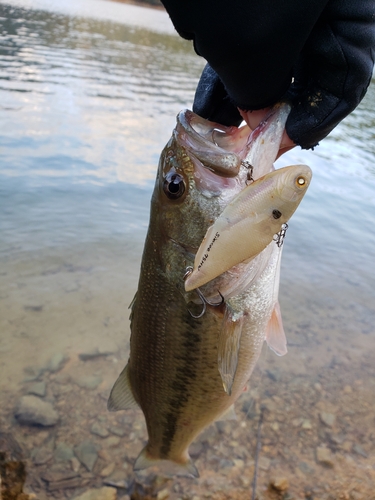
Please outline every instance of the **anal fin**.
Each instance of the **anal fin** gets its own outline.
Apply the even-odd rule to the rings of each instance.
[[[128,409],[138,407],[138,405],[134,398],[130,385],[128,375],[128,365],[126,365],[116,381],[112,389],[107,403],[107,407],[109,411],[115,411]]]
[[[279,302],[276,302],[270,319],[267,326],[266,335],[266,339],[268,346],[279,356],[284,356],[287,352],[287,342],[283,326],[280,307]]]

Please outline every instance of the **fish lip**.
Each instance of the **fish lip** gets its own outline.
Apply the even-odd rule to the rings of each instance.
[[[241,155],[224,147],[221,147],[215,139],[215,133],[222,133],[221,143],[225,137],[229,138],[233,137],[233,143],[236,143],[237,137],[242,140],[239,149],[243,150],[242,143],[246,143],[249,135],[246,131],[236,134],[241,130],[236,127],[229,127],[203,119],[192,111],[186,109],[177,114],[177,123],[175,131],[175,136],[178,143],[186,149],[188,153],[198,159],[203,166],[220,177],[236,177],[239,173],[243,161]]]

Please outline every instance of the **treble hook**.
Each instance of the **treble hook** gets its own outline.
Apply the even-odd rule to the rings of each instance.
[[[207,304],[213,307],[218,307],[223,304],[225,300],[223,296],[219,290],[218,292],[221,298],[220,302],[218,302],[214,303],[209,301],[203,294],[199,288],[194,289],[197,293],[203,305],[202,310],[198,315],[194,315],[188,308],[189,313],[194,319],[198,319],[202,317],[205,313],[207,308]],[[185,273],[183,277],[184,281],[192,272],[194,267],[188,266]]]
[[[288,225],[289,224],[285,223],[281,225],[281,230],[273,236],[273,240],[275,241],[277,246],[280,248],[283,244],[287,229],[288,229]]]
[[[241,165],[248,169],[246,183],[247,185],[254,181],[253,174],[254,167],[247,161],[243,161],[242,160]]]

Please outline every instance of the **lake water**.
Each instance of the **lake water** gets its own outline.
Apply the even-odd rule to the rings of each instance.
[[[107,416],[104,397],[125,361],[129,334],[128,308],[137,286],[140,259],[148,223],[149,203],[159,156],[174,127],[176,114],[183,108],[191,108],[195,87],[204,63],[175,33],[165,11],[102,0],[14,0],[0,2],[0,352],[0,430],[11,431],[29,454],[29,490],[62,498],[73,496],[74,487],[48,490],[48,481],[41,479],[45,467],[74,470],[74,461],[56,459],[59,442],[72,450],[83,438],[91,439],[115,460],[116,465],[107,477],[103,472],[110,462],[103,451],[95,470],[82,473],[80,487],[100,486],[105,479],[125,475],[130,482],[132,460],[141,449],[144,427],[135,432],[129,449],[126,436],[120,436],[121,443],[106,446],[89,428],[99,417],[110,429],[113,416]],[[288,229],[283,257],[280,299],[289,347],[288,355],[280,359],[265,350],[249,394],[258,412],[241,411],[241,422],[202,439],[196,462],[202,462],[201,479],[192,483],[182,480],[166,484],[171,498],[193,498],[211,490],[214,498],[239,498],[249,491],[259,408],[264,404],[271,407],[265,421],[259,484],[261,498],[274,498],[266,487],[272,475],[289,477],[290,498],[373,498],[375,452],[374,413],[375,269],[375,85],[373,81],[362,104],[313,151],[292,150],[278,161],[278,166],[306,162],[314,172],[313,182]],[[45,399],[59,409],[62,423],[52,431],[20,425],[13,420],[14,407],[35,381],[47,383]],[[69,421],[67,415],[72,401],[83,408],[84,417]],[[109,353],[84,362],[78,356],[97,349]],[[99,377],[94,390],[81,383],[84,375]],[[35,459],[35,453],[48,449],[52,458],[46,461]],[[61,357],[65,360],[55,373],[48,363]],[[248,447],[240,453],[234,443],[248,439]],[[330,454],[330,460],[319,460],[320,449]],[[130,491],[118,490],[119,499]],[[214,448],[218,461],[209,455]],[[81,402],[87,392],[87,407]]]

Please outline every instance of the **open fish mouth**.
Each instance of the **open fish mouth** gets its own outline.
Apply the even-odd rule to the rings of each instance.
[[[177,117],[177,125],[174,133],[177,140],[188,152],[200,161],[202,165],[219,176],[228,178],[235,177],[239,174],[242,163],[247,151],[247,146],[251,132],[250,128],[246,125],[239,128],[235,127],[227,127],[220,124],[203,119],[188,109],[179,113]]]

